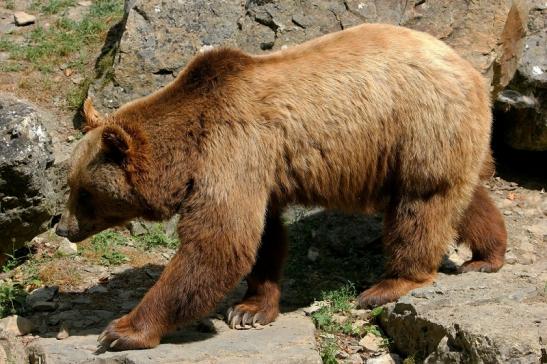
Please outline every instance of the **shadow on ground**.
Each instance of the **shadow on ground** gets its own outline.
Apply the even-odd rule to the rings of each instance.
[[[377,216],[368,217],[316,210],[312,211],[295,208],[287,212],[286,221],[289,238],[289,255],[285,268],[283,282],[282,311],[289,312],[309,305],[315,299],[320,299],[323,291],[338,289],[350,282],[354,284],[357,293],[377,280],[383,269],[384,260],[378,239],[381,235],[381,218]],[[42,337],[55,337],[62,327],[67,327],[71,335],[98,335],[111,320],[117,318],[130,311],[155,282],[161,273],[163,265],[148,265],[138,268],[116,269],[108,278],[82,292],[59,292],[53,300],[58,306],[54,311],[33,312],[28,316],[35,325],[37,334]],[[182,343],[204,340],[216,334],[215,326],[207,318],[180,330],[164,339],[163,343]],[[222,318],[228,307],[242,297],[246,288],[243,281],[217,308],[210,317]]]

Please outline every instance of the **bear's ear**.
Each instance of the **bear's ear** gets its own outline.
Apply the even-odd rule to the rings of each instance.
[[[84,133],[97,127],[103,124],[103,118],[99,113],[94,107],[90,98],[87,98],[84,103],[83,108],[83,113],[85,124],[83,129]]]
[[[115,162],[121,164],[127,162],[130,152],[133,148],[133,141],[130,135],[120,127],[116,125],[109,125],[104,128],[101,138],[104,150],[107,156]]]

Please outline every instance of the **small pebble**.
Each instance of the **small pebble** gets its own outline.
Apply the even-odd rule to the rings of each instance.
[[[75,84],[80,84],[84,81],[84,77],[82,75],[78,74],[71,76],[71,81]]]
[[[318,311],[323,307],[327,305],[326,302],[322,301],[315,301],[315,302],[310,305],[310,306],[303,309],[303,310],[307,316],[308,314],[308,316]]]
[[[18,26],[24,26],[32,24],[36,21],[36,17],[27,13],[20,11],[13,13],[15,24]]]
[[[62,255],[74,255],[78,253],[78,251],[77,244],[75,243],[70,242],[68,239],[64,238],[61,241],[57,250],[57,252],[61,254]]]
[[[351,315],[360,319],[367,319],[369,316],[370,310],[360,309],[351,309],[350,311]]]
[[[376,352],[380,350],[381,345],[382,341],[381,338],[378,337],[372,334],[367,334],[366,336],[359,341],[359,345],[366,349],[367,350],[372,352]]]
[[[62,340],[67,338],[70,336],[68,328],[65,324],[63,324],[60,329],[61,330],[57,333],[56,337],[58,340]]]

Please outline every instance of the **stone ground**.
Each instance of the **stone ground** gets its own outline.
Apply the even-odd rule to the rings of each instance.
[[[254,362],[321,363],[313,322],[301,310],[320,297],[320,290],[339,287],[347,280],[352,280],[360,290],[378,277],[382,261],[374,242],[380,231],[380,219],[347,216],[316,210],[294,210],[288,213],[286,218],[292,243],[284,284],[284,312],[278,321],[259,330],[230,330],[223,320],[227,306],[244,292],[244,283],[208,318],[181,330],[166,339],[157,348],[138,352],[106,353],[97,351],[96,337],[110,320],[130,310],[158,276],[166,259],[157,265],[105,267],[81,264],[80,273],[85,276],[80,286],[40,289],[32,292],[26,303],[35,308],[25,315],[33,322],[33,334],[0,341],[11,352],[28,352],[34,363],[67,363],[171,363],[176,362],[231,363]],[[388,350],[414,361],[458,363],[537,363],[547,361],[547,251],[545,247],[547,235],[547,197],[537,184],[525,187],[498,177],[490,180],[489,187],[506,220],[509,232],[509,243],[506,266],[497,274],[469,273],[458,276],[450,271],[468,257],[467,248],[451,249],[434,285],[417,290],[386,307],[381,317],[381,326],[390,339],[390,348],[371,352],[359,347],[357,338],[352,350],[342,344],[336,356],[339,362],[374,362],[382,353],[384,362],[396,362],[384,356]],[[355,265],[355,258],[349,255],[363,253],[364,272],[349,271],[348,265]],[[69,336],[61,341],[55,337],[64,329]],[[338,341],[345,340],[341,334]]]

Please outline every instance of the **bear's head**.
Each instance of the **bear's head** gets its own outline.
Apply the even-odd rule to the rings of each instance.
[[[80,241],[107,228],[121,224],[131,219],[145,214],[141,196],[134,187],[130,175],[135,172],[135,158],[143,158],[139,149],[143,149],[137,131],[129,129],[115,122],[102,120],[88,99],[84,105],[84,112],[87,132],[74,149],[70,162],[68,181],[70,192],[67,205],[56,228],[56,234],[66,237],[71,241]]]

